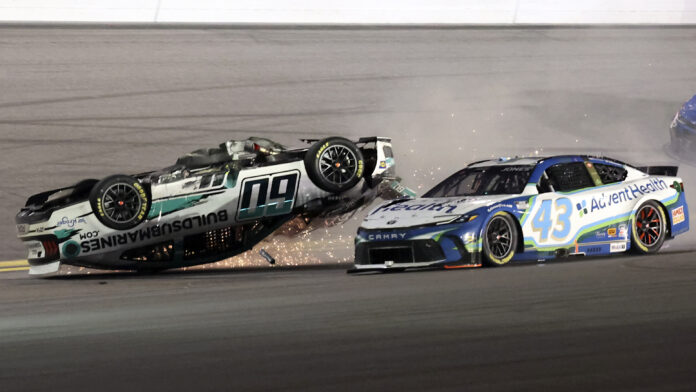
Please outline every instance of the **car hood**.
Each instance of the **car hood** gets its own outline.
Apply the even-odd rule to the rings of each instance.
[[[489,196],[454,197],[438,198],[424,198],[395,200],[383,203],[368,214],[360,226],[365,229],[391,229],[449,222],[478,208],[489,206],[507,199],[514,198],[516,195],[493,195]]]

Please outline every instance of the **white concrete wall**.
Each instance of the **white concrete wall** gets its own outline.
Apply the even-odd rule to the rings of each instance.
[[[648,24],[677,24],[696,23],[696,0],[0,0],[0,21],[71,22],[116,22],[265,23],[342,24],[587,24],[603,23]]]

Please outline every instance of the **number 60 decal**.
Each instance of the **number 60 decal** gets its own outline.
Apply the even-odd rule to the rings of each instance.
[[[245,179],[242,184],[240,202],[237,216],[237,220],[245,220],[256,219],[266,216],[270,216],[287,214],[291,212],[295,201],[299,176],[299,172],[293,171],[266,176],[256,177]]]
[[[553,240],[562,241],[569,235],[571,227],[570,218],[572,211],[572,204],[570,200],[566,198],[558,198],[553,205],[553,213],[552,210],[552,200],[543,200],[539,209],[532,220],[532,230],[540,234],[539,242],[547,242],[550,233]]]

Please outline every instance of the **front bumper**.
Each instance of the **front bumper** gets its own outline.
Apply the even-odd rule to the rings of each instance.
[[[480,265],[480,256],[476,244],[476,239],[474,234],[463,235],[459,226],[431,226],[419,228],[386,230],[370,230],[360,229],[356,238],[354,266],[356,270],[379,270],[432,267],[476,266]]]

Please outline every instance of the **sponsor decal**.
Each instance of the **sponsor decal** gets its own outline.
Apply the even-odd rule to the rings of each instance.
[[[368,240],[393,240],[404,239],[406,235],[406,233],[379,233],[375,234],[368,234],[367,237]]]
[[[67,216],[63,216],[57,223],[56,226],[59,227],[64,227],[73,228],[75,225],[80,224],[86,223],[86,220],[83,218],[68,218]]]
[[[180,232],[217,224],[219,222],[226,222],[229,218],[226,209],[221,211],[174,221],[170,223],[159,224],[154,226],[131,231],[120,234],[114,234],[98,238],[87,239],[95,232],[86,232],[84,239],[79,245],[82,253],[87,253],[148,240],[165,236]]]
[[[444,210],[445,213],[452,213],[458,206],[458,202],[450,203],[446,203],[441,203],[412,204],[404,203],[400,203],[393,205],[387,204],[379,207],[373,211],[370,215],[374,215],[380,212],[385,212],[390,211],[394,212],[399,211],[435,211],[439,212]]]
[[[136,218],[140,221],[144,219],[146,215],[148,207],[148,198],[144,188],[140,185],[141,184],[137,182],[132,185],[136,188],[136,189],[142,201],[140,210],[138,214],[138,218]]]
[[[384,169],[388,166],[387,165],[386,161],[380,161],[379,166],[379,168]]]
[[[603,230],[597,230],[595,233],[595,237],[599,239],[602,239],[607,237],[607,231]]]
[[[592,197],[590,201],[590,213],[604,209],[604,208],[619,204],[636,199],[638,199],[644,195],[666,189],[669,187],[664,180],[658,179],[651,179],[642,183],[629,185],[620,190],[607,194],[603,193],[599,196]],[[576,206],[582,216],[588,212],[584,200],[581,205],[579,202]]]
[[[320,159],[321,155],[325,149],[329,146],[329,142],[327,142],[321,146],[318,150],[316,155],[316,159]]]
[[[609,237],[616,237],[617,233],[617,229],[615,228],[610,228],[606,230]]]
[[[19,224],[17,225],[16,226],[18,235],[19,234],[24,234],[28,231],[27,230],[28,225],[24,224]]]
[[[526,210],[528,207],[529,209],[529,203],[526,201],[519,201],[515,203],[516,208],[519,210]]]
[[[93,231],[91,231],[78,234],[81,240],[95,238],[99,236],[99,231],[97,230]]]
[[[579,212],[579,216],[582,217],[588,213],[588,211],[586,205],[586,201],[584,200],[582,200],[582,202],[576,204],[576,207]]]
[[[508,208],[512,209],[514,207],[510,204],[497,204],[499,205],[495,205],[487,209],[487,212],[490,212],[496,209],[501,208]]]
[[[392,225],[398,222],[396,221],[398,220],[391,220],[387,222],[387,225]]]
[[[610,244],[610,252],[613,253],[626,251],[627,247],[627,243],[625,242],[615,242]]]
[[[673,224],[676,224],[681,223],[685,221],[684,206],[679,207],[672,210],[672,220]]]
[[[619,225],[618,230],[619,228],[619,235],[620,237],[627,238],[627,226],[625,225]]]

